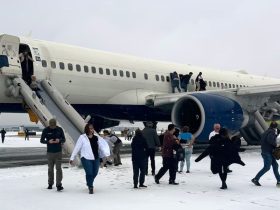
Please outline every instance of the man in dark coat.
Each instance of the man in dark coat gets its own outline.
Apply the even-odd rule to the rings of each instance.
[[[144,185],[146,169],[147,155],[148,146],[146,141],[142,134],[142,133],[139,129],[135,131],[135,135],[132,140],[131,146],[132,150],[132,158],[133,170],[133,174],[134,188],[138,188],[138,178],[140,183],[139,187],[144,187],[144,188],[148,187]],[[140,178],[139,175],[139,169],[140,171]]]
[[[48,188],[46,189],[52,189],[52,185],[54,184],[54,165],[56,165],[56,183],[57,191],[60,191],[64,189],[61,182],[63,177],[61,164],[62,162],[62,145],[64,144],[65,140],[64,132],[63,132],[62,128],[56,125],[56,120],[54,119],[50,119],[49,122],[49,126],[43,129],[43,130],[40,141],[43,144],[47,144],[47,148],[48,168]]]
[[[151,170],[153,177],[155,174],[155,154],[157,147],[160,147],[160,142],[157,134],[156,129],[153,128],[153,122],[148,121],[148,122],[145,123],[145,127],[142,131],[143,136],[146,140],[148,148],[147,154],[150,159],[151,163]],[[146,176],[148,173],[148,159],[147,157],[146,168]]]
[[[3,142],[4,144],[5,136],[6,132],[4,128],[2,128],[1,133],[2,144]]]
[[[169,176],[170,174],[169,180],[169,184],[176,185],[180,184],[175,182],[176,177],[177,163],[178,163],[176,159],[173,154],[173,152],[177,147],[178,144],[179,146],[179,142],[176,141],[176,139],[173,134],[174,134],[175,130],[175,125],[173,124],[169,124],[168,126],[168,130],[164,135],[162,150],[163,166],[155,176],[155,181],[158,185],[160,183],[159,181],[162,176],[169,170]]]
[[[209,148],[211,161],[211,170],[213,174],[215,174],[219,173],[220,178],[222,182],[222,185],[220,189],[227,189],[226,179],[227,179],[227,167],[233,163],[237,163],[244,166],[245,165],[243,161],[241,159],[238,153],[238,149],[234,146],[229,137],[227,129],[223,128],[221,128],[219,133],[211,138],[209,142],[210,144]]]
[[[190,74],[182,75],[181,80],[181,88],[185,90],[186,93],[188,90],[188,86],[190,79],[193,74],[192,72],[188,73]]]
[[[280,177],[278,169],[278,164],[275,158],[276,157],[273,157],[272,153],[275,148],[280,146],[277,142],[276,140],[278,131],[277,130],[278,124],[274,121],[270,123],[270,127],[262,134],[261,139],[261,154],[263,159],[264,165],[263,167],[258,173],[251,181],[257,186],[261,186],[260,182],[259,184],[259,179],[268,171],[269,171],[271,166],[272,166],[275,177],[277,181],[276,186],[280,188]]]

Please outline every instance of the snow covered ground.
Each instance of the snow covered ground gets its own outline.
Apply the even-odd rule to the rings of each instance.
[[[188,209],[219,210],[224,209],[228,210],[245,209],[260,210],[271,209],[279,209],[280,203],[280,189],[275,186],[276,182],[271,170],[260,181],[263,186],[259,187],[254,186],[250,181],[262,166],[262,160],[258,151],[249,151],[241,154],[246,166],[232,165],[231,168],[234,172],[228,175],[228,190],[219,190],[221,184],[218,175],[213,175],[209,169],[209,158],[206,158],[197,164],[193,161],[197,155],[193,155],[192,159],[191,174],[177,174],[177,180],[180,184],[177,186],[168,185],[168,173],[160,180],[162,184],[156,185],[152,175],[147,176],[145,184],[148,185],[148,189],[133,189],[131,159],[127,156],[122,159],[123,166],[101,168],[95,182],[95,194],[89,195],[85,185],[84,170],[65,164],[63,170],[64,174],[63,183],[65,189],[62,193],[55,190],[47,190],[47,165],[2,169],[0,169],[0,210],[43,210],[56,209],[67,210],[90,210],[94,209],[103,210],[138,210],[159,209],[163,210]],[[38,145],[35,139],[28,142],[21,139],[22,143]],[[157,171],[161,165],[161,157],[156,157]],[[11,145],[16,143],[9,142]]]
[[[40,143],[40,138],[35,136],[30,136],[29,138],[29,142],[27,139],[25,142],[25,137],[23,136],[19,136],[18,137],[17,132],[7,132],[5,139],[4,144],[0,143],[0,148],[7,147],[14,147],[12,148],[19,147],[46,147],[46,145]]]

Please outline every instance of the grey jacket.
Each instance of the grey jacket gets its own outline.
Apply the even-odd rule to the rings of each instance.
[[[273,150],[277,145],[276,140],[277,136],[275,130],[271,128],[270,128],[264,132],[261,137],[261,147],[262,153],[271,154]]]
[[[144,138],[145,138],[149,149],[155,149],[155,147],[159,147],[160,145],[160,143],[156,130],[152,128],[146,127],[142,130],[142,134]]]

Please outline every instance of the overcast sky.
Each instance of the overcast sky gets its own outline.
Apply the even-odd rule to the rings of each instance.
[[[77,1],[71,0],[49,1],[29,0],[22,1],[14,0],[1,0],[1,10],[0,14],[1,20],[0,34],[5,33],[22,36],[30,34],[33,38],[70,44],[91,48],[119,53],[123,53],[148,58],[228,70],[246,70],[248,73],[276,77],[280,78],[280,40],[280,29],[279,25],[280,15],[280,0],[274,0],[171,0],[102,0],[83,0]]]

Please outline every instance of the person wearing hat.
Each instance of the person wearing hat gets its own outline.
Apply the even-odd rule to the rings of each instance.
[[[153,123],[149,121],[145,123],[145,128],[143,129],[142,134],[146,141],[148,146],[147,154],[151,161],[151,169],[152,175],[155,175],[155,157],[156,147],[160,147],[160,141]],[[146,176],[148,173],[148,157],[146,160]]]
[[[61,164],[62,162],[62,146],[65,142],[65,138],[64,133],[62,128],[58,126],[55,119],[50,119],[49,122],[49,126],[43,129],[43,130],[40,141],[43,144],[47,144],[47,148],[48,170],[48,185],[47,189],[52,189],[52,187],[54,183],[54,165],[56,165],[56,183],[57,191],[60,191],[64,189],[62,185],[62,180],[63,176]]]

